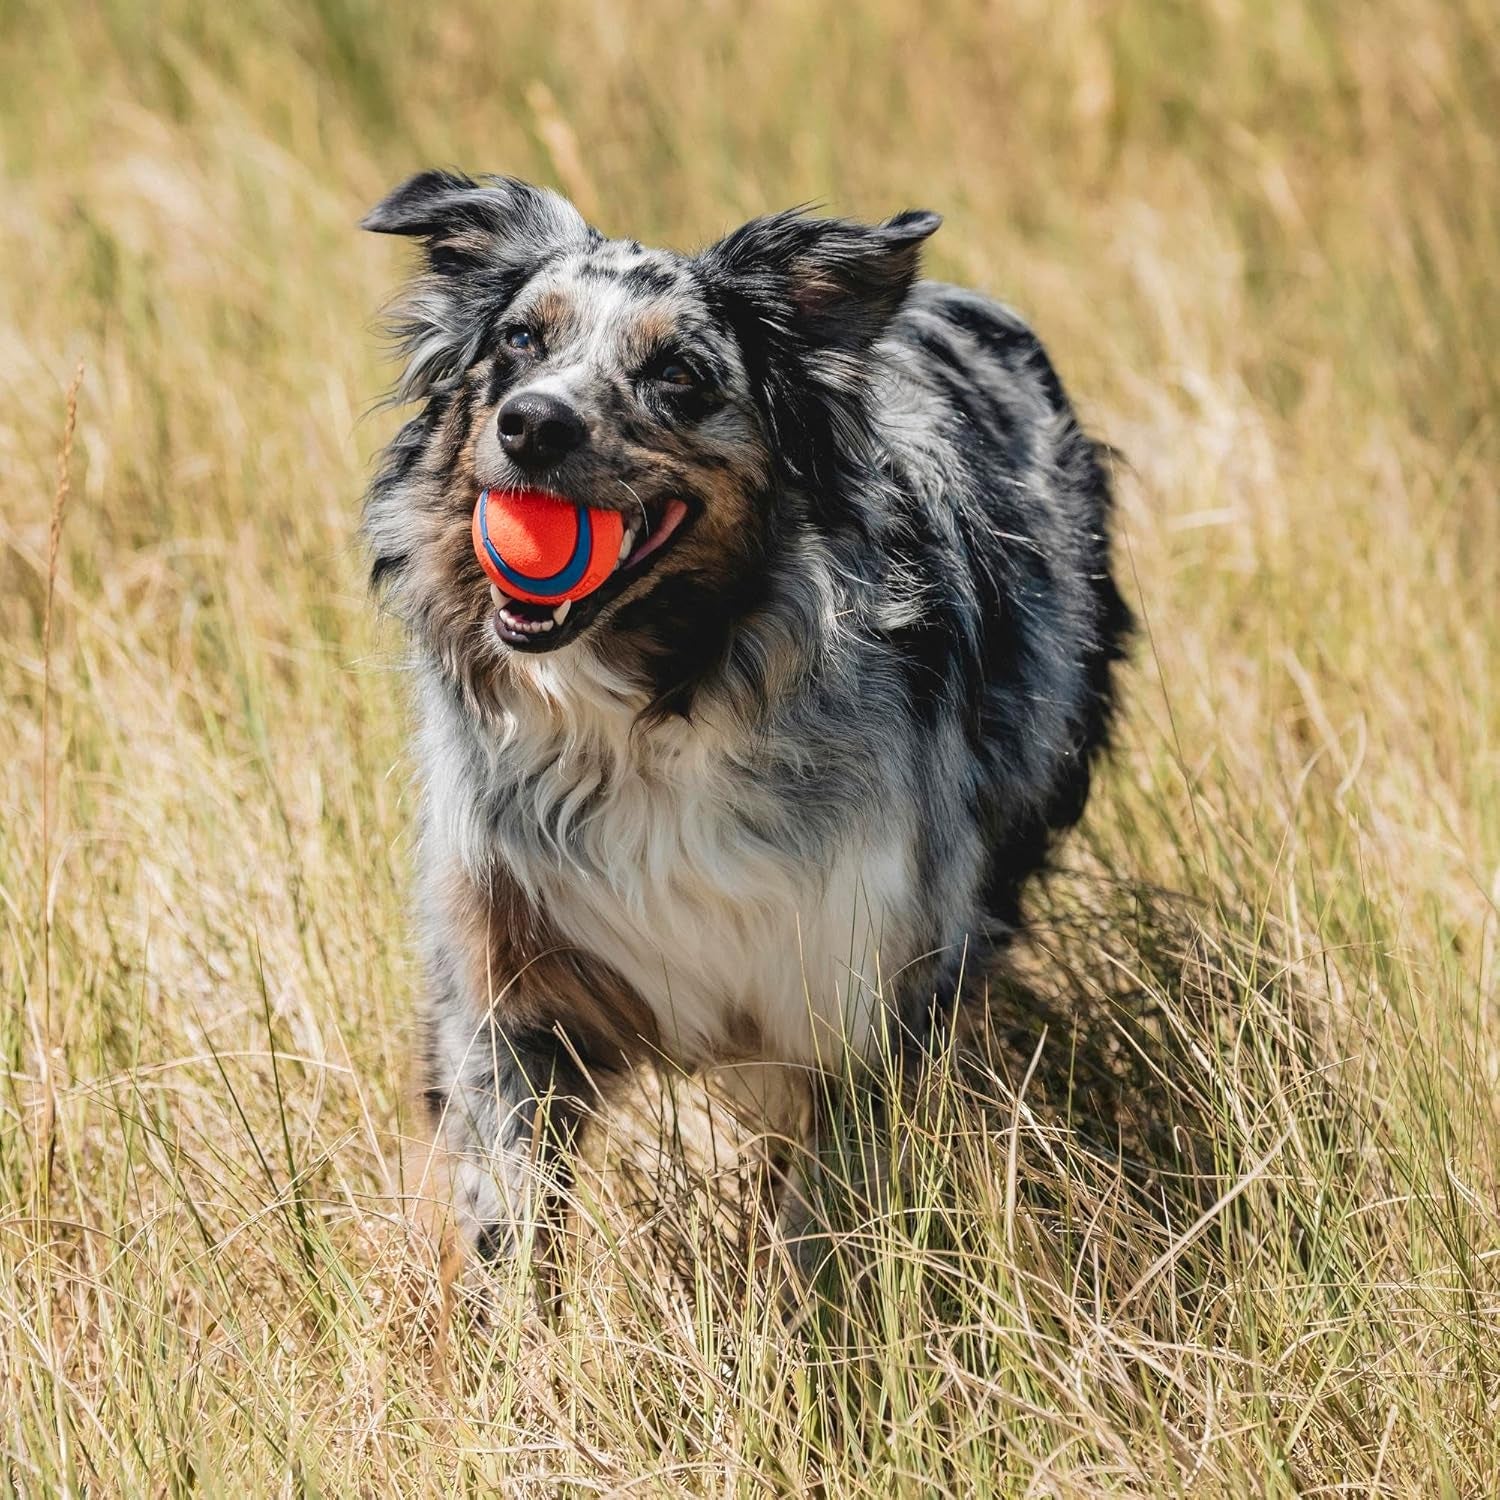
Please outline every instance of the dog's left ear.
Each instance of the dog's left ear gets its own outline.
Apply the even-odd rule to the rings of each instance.
[[[853,352],[863,351],[878,338],[906,295],[918,271],[921,246],[942,223],[938,213],[911,209],[874,226],[841,219],[817,219],[795,210],[752,220],[701,254],[700,261],[763,306],[786,315],[793,331],[813,344]]]

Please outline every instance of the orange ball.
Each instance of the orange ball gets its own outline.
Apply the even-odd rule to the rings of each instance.
[[[480,495],[473,514],[472,535],[476,555],[489,579],[507,596],[545,605],[581,598],[598,588],[614,572],[624,531],[623,514],[614,510],[579,506],[541,490],[484,490]]]

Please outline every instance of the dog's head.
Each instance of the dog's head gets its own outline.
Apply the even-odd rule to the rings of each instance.
[[[473,688],[527,656],[583,644],[632,675],[655,700],[681,692],[723,656],[737,624],[766,597],[777,562],[807,543],[809,532],[841,524],[834,501],[861,446],[871,350],[914,279],[920,245],[940,222],[935,214],[910,211],[875,227],[790,213],[754,220],[703,252],[690,257],[600,235],[562,197],[513,180],[427,172],[402,185],[367,216],[365,228],[422,239],[426,264],[407,296],[396,330],[408,361],[396,397],[423,403],[389,447],[366,508],[375,582],[389,587],[395,608],[448,669]],[[479,491],[525,486],[624,513],[628,540],[613,576],[542,633],[515,628],[553,615],[545,606],[496,601],[471,549],[469,521]]]

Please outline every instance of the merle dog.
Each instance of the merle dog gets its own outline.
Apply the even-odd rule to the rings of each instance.
[[[456,1164],[455,1206],[469,1241],[488,1253],[512,1243],[590,1091],[634,1058],[654,1054],[691,1068],[749,1059],[819,1067],[915,1035],[1019,925],[1022,887],[1044,861],[1052,836],[1079,819],[1111,713],[1111,673],[1130,623],[1109,562],[1110,489],[1101,447],[1082,432],[1042,345],[1016,313],[975,292],[916,278],[920,248],[941,221],[922,211],[867,225],[791,212],[755,219],[693,256],[604,237],[558,195],[512,180],[427,171],[399,187],[364,220],[367,229],[421,239],[426,259],[395,325],[406,362],[395,399],[419,405],[385,451],[364,515],[374,581],[414,641],[421,796],[420,876],[426,968],[426,1096]],[[480,489],[524,486],[623,512],[629,529],[616,571],[596,593],[554,611],[494,591],[471,551],[470,516]]]

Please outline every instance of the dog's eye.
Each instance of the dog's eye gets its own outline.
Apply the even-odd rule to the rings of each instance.
[[[659,365],[654,372],[654,377],[659,383],[679,388],[691,388],[699,383],[696,373],[683,360],[672,358]]]
[[[517,325],[507,329],[503,336],[504,343],[510,348],[524,352],[539,352],[540,343],[536,336],[526,327]]]

